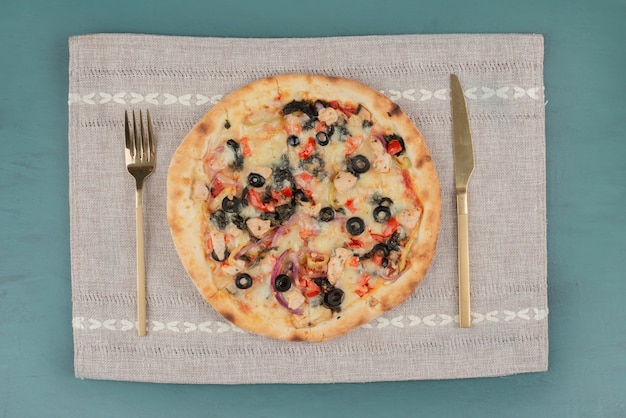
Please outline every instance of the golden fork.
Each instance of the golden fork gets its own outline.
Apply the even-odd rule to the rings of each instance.
[[[156,157],[153,130],[149,111],[146,111],[147,121],[147,133],[144,127],[143,116],[140,109],[139,114],[139,126],[133,109],[132,116],[132,127],[129,121],[128,112],[125,110],[125,157],[127,168],[136,181],[136,237],[137,277],[137,308],[138,336],[146,336],[146,294],[145,273],[144,240],[143,197],[143,181],[155,170]]]

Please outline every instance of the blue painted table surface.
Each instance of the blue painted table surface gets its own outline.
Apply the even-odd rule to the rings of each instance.
[[[315,416],[626,417],[626,91],[626,4],[625,0],[565,1],[385,1],[369,2],[351,0],[281,1],[90,1],[0,0],[0,417],[81,416],[223,416],[286,417]],[[274,37],[422,33],[536,32],[545,35],[545,61],[546,115],[550,368],[546,373],[483,379],[320,385],[190,386],[78,380],[73,375],[69,241],[67,116],[68,36],[100,32],[126,32],[204,36]]]

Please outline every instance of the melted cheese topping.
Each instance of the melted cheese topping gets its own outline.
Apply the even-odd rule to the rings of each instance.
[[[404,268],[403,256],[408,250],[410,232],[419,222],[421,207],[404,176],[401,152],[393,156],[402,140],[392,132],[378,132],[369,112],[355,103],[326,103],[313,100],[249,108],[242,120],[224,122],[224,127],[214,137],[204,159],[209,196],[195,182],[192,193],[195,198],[205,200],[207,255],[218,263],[221,288],[245,304],[263,309],[267,317],[274,308],[294,313],[294,327],[306,327],[328,319],[375,288],[397,277]],[[278,274],[287,274],[291,280],[291,288],[283,293],[275,289],[272,281]],[[249,274],[253,280],[251,288],[239,289],[233,279],[240,273]],[[363,232],[350,230],[348,219],[359,218],[364,225]],[[375,219],[376,210],[381,206],[388,207],[388,217],[384,209],[380,219]],[[344,293],[339,302],[331,300],[337,289]],[[263,185],[250,181],[250,174],[263,178]],[[366,159],[370,168],[354,163]],[[235,201],[234,207],[225,206],[224,200]],[[323,216],[330,211],[334,214],[331,220]],[[397,142],[395,150],[386,145]]]

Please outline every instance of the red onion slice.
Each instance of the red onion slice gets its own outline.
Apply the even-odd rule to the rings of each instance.
[[[289,253],[289,258],[292,264],[290,270],[291,276],[292,274],[292,280],[296,280],[298,276],[300,268],[300,266],[297,258],[295,254]]]
[[[402,272],[398,272],[391,276],[388,276],[381,273],[379,276],[380,277],[384,280],[387,281],[392,281],[396,280],[401,276]]]
[[[270,283],[273,295],[274,295],[278,303],[286,309],[291,313],[298,315],[303,315],[303,308],[293,309],[289,307],[287,302],[281,292],[278,292],[275,287],[275,279],[279,274],[283,266],[285,260],[289,254],[289,250],[285,250],[278,258],[272,269],[270,279]]]
[[[237,258],[245,254],[249,251],[259,246],[269,243],[273,236],[273,234],[269,233],[261,239],[255,242],[253,242],[247,245],[242,248],[236,253],[234,257]]]
[[[218,154],[222,152],[224,148],[224,146],[220,146],[215,149],[216,150],[211,151],[207,151],[207,155],[210,152],[212,155],[205,161],[204,165],[205,171],[210,178],[215,177],[213,176],[223,170],[215,170],[210,167],[210,163],[213,162],[217,155]]]
[[[386,150],[387,145],[387,141],[382,134],[376,132],[372,132],[372,137],[379,141],[383,146]]]
[[[271,282],[272,290],[275,291],[274,282],[276,278],[280,272],[282,268],[284,261],[288,255],[289,251],[285,250],[277,259],[272,269],[270,278]]]
[[[273,247],[277,245],[280,238],[285,235],[288,231],[294,224],[298,222],[298,217],[294,213],[288,221],[276,229],[275,232],[274,236],[272,240],[271,247]]]

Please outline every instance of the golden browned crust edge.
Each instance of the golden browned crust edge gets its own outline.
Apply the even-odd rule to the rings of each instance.
[[[268,337],[292,341],[324,341],[344,334],[404,302],[413,292],[425,275],[434,257],[441,216],[441,191],[436,171],[423,137],[410,119],[399,106],[374,89],[355,80],[321,75],[301,74],[283,74],[256,81],[237,90],[225,97],[204,115],[187,135],[173,156],[167,179],[167,209],[168,221],[175,246],[185,268],[203,297],[225,318],[241,329]],[[422,219],[411,235],[416,238],[407,258],[407,269],[397,280],[364,297],[362,303],[355,303],[331,319],[311,328],[297,329],[286,323],[282,324],[242,312],[234,299],[227,296],[217,288],[211,279],[211,269],[204,256],[203,243],[198,241],[197,226],[202,216],[202,210],[190,208],[194,204],[189,195],[190,184],[202,169],[202,158],[215,133],[228,114],[252,97],[264,97],[278,93],[284,103],[294,99],[338,97],[342,100],[361,104],[372,113],[376,125],[401,135],[405,140],[406,154],[414,164],[409,170],[411,183],[423,209]]]

